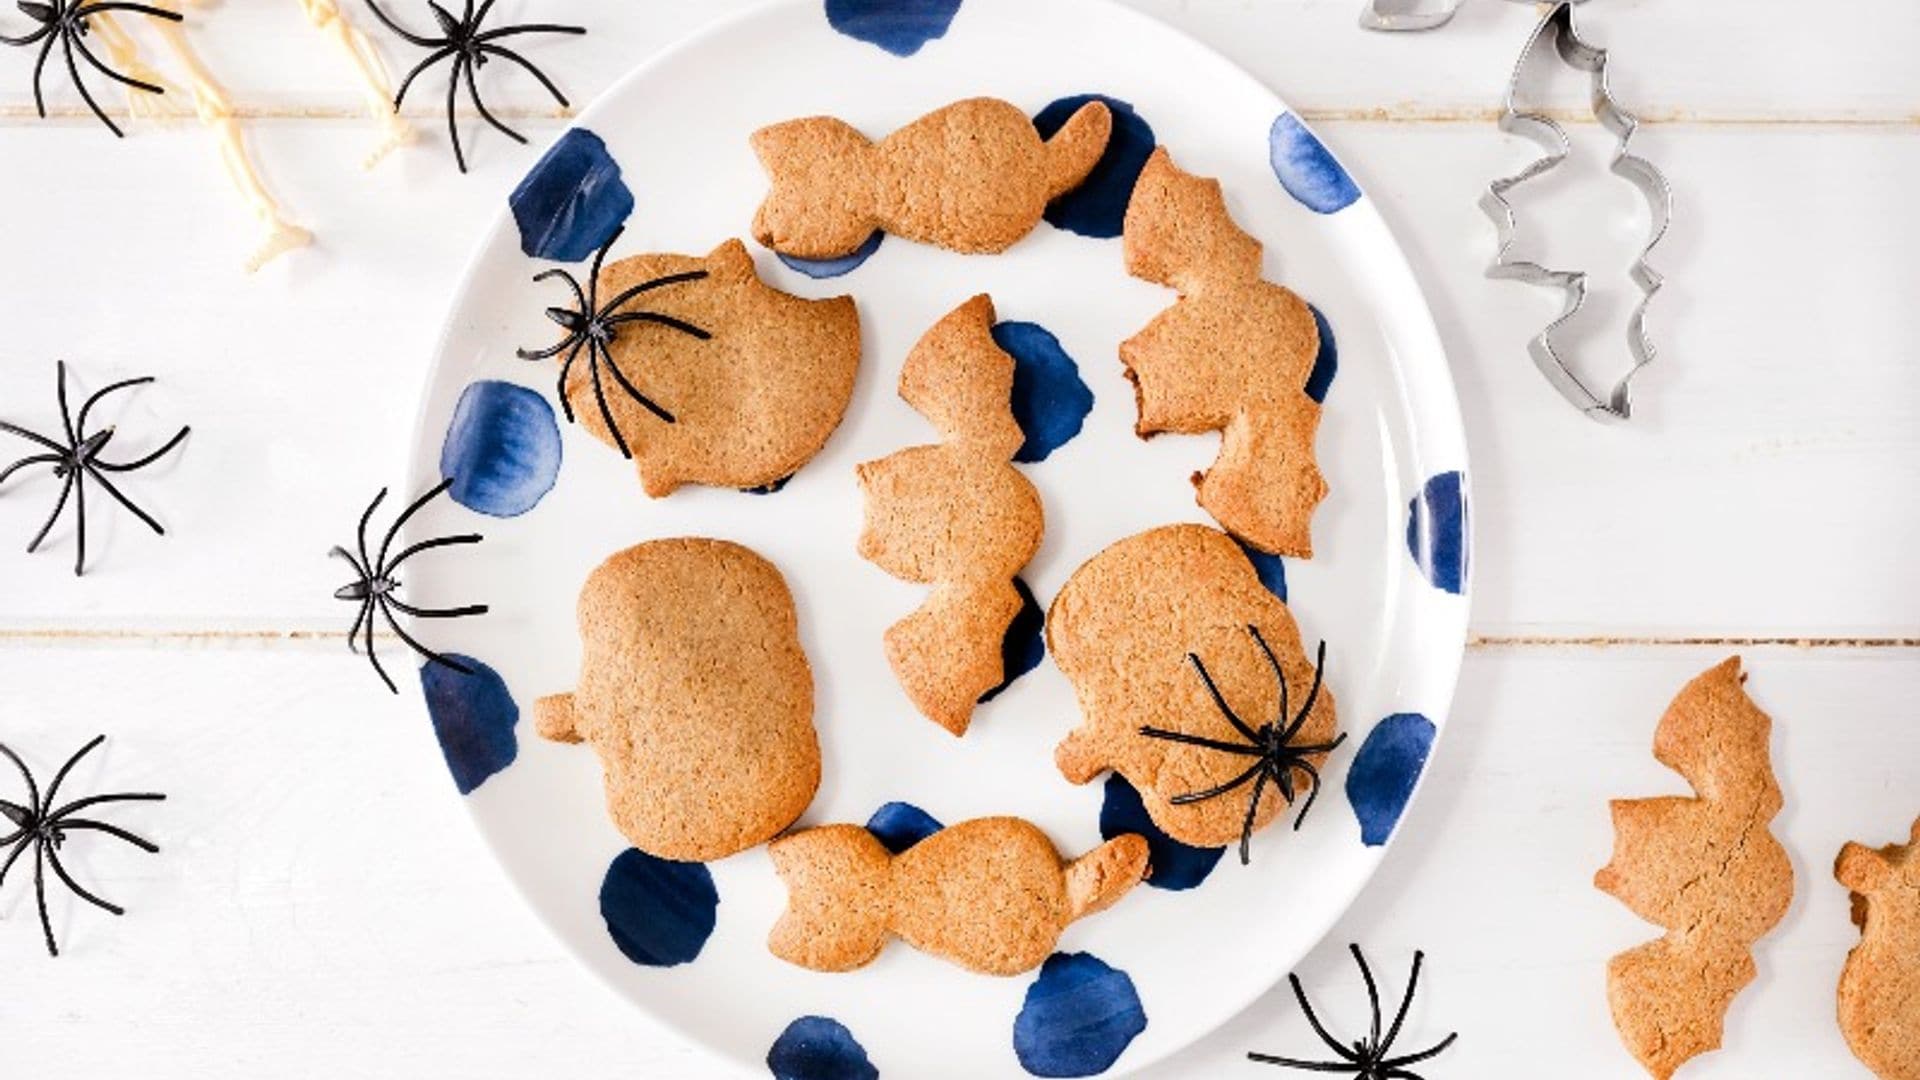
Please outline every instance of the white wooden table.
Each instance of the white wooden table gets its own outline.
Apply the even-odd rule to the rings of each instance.
[[[1833,988],[1854,932],[1829,866],[1844,840],[1895,841],[1920,810],[1920,365],[1920,66],[1920,19],[1884,0],[1593,0],[1584,17],[1615,53],[1618,91],[1650,120],[1643,147],[1674,179],[1681,211],[1658,261],[1674,281],[1656,316],[1664,356],[1640,384],[1644,416],[1628,429],[1597,426],[1561,403],[1525,359],[1524,343],[1555,302],[1481,274],[1493,242],[1476,194],[1534,151],[1493,128],[1493,106],[1534,13],[1519,4],[1474,0],[1444,32],[1393,39],[1356,30],[1358,0],[1128,0],[1207,40],[1287,94],[1376,196],[1420,272],[1451,352],[1472,442],[1477,541],[1474,633],[1452,722],[1426,789],[1374,886],[1301,970],[1345,1027],[1361,1023],[1345,942],[1362,942],[1395,993],[1412,948],[1429,951],[1429,981],[1407,1037],[1463,1036],[1430,1077],[1637,1076],[1608,1021],[1603,970],[1607,956],[1656,933],[1589,884],[1611,848],[1607,798],[1684,790],[1648,753],[1655,719],[1683,681],[1731,651],[1747,656],[1753,694],[1773,715],[1798,895],[1729,1017],[1729,1046],[1686,1077],[1864,1077],[1834,1029]],[[67,535],[36,559],[18,552],[47,509],[45,483],[0,497],[0,735],[47,770],[96,731],[113,735],[105,759],[80,779],[168,790],[170,802],[123,816],[167,845],[163,856],[76,846],[83,873],[133,909],[124,921],[60,904],[66,957],[46,959],[22,880],[0,893],[0,1077],[712,1077],[724,1070],[594,984],[531,919],[466,824],[416,700],[385,698],[344,654],[336,567],[323,558],[374,489],[397,481],[426,356],[468,246],[536,154],[488,133],[473,143],[474,176],[456,175],[432,113],[421,113],[424,144],[363,175],[357,163],[375,137],[341,59],[309,30],[294,0],[227,0],[195,35],[242,105],[270,184],[320,242],[248,279],[239,266],[255,238],[198,128],[144,129],[118,146],[59,89],[55,120],[33,119],[25,55],[0,51],[0,416],[49,421],[54,358],[71,360],[94,386],[131,373],[163,377],[121,414],[144,431],[190,419],[190,447],[168,482],[138,485],[174,532],[159,542],[122,517],[96,527],[97,570],[75,581]],[[747,0],[504,0],[506,8],[578,17],[594,35],[543,53],[579,102],[655,49]],[[1531,205],[1562,225],[1549,251],[1622,267],[1640,228],[1633,189],[1604,174],[1600,129],[1576,128],[1582,161]],[[1314,1049],[1284,987],[1155,1076],[1276,1076],[1241,1055]],[[538,139],[561,121],[525,94],[511,112]],[[1583,89],[1570,80],[1554,89],[1576,113]]]

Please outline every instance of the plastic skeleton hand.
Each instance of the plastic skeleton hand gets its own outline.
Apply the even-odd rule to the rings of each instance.
[[[296,0],[312,25],[332,40],[351,62],[362,84],[368,113],[382,124],[382,139],[363,161],[363,168],[371,169],[396,148],[409,144],[416,138],[414,128],[393,106],[394,93],[388,73],[378,53],[364,34],[345,17],[336,0]]]

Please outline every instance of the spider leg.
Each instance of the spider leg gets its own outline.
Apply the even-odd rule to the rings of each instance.
[[[700,340],[710,340],[713,335],[699,326],[674,317],[654,312],[634,312],[608,316],[602,321],[609,325],[618,325],[636,322],[645,322],[668,326]]]
[[[365,567],[355,558],[353,554],[342,547],[336,545],[329,553],[330,557],[342,558],[348,561],[358,576],[364,580],[370,577]]]
[[[51,24],[42,24],[40,29],[26,36],[17,38],[0,33],[0,43],[12,46],[29,46],[39,43],[55,31]]]
[[[70,445],[77,446],[82,441],[74,424],[69,406],[67,387],[66,366],[65,361],[57,361],[56,366],[57,379],[56,388],[56,396],[60,411],[64,430]]]
[[[1207,800],[1229,792],[1245,784],[1267,767],[1264,760],[1256,763],[1230,781],[1202,791],[1191,792],[1173,797],[1170,802],[1175,805],[1185,805]]]
[[[112,463],[96,459],[92,463],[96,468],[110,472],[121,473],[135,471],[154,463],[179,445],[190,433],[191,427],[183,427],[179,432],[160,448],[137,460],[124,463]]]
[[[579,337],[574,340],[573,346],[560,368],[556,389],[556,394],[562,405],[564,415],[568,423],[575,423],[575,416],[570,397],[567,392],[568,377],[573,363],[585,345],[585,337]]]
[[[99,897],[77,883],[67,872],[58,858],[57,850],[49,847],[46,853],[46,862],[50,865],[61,882],[82,899],[116,916],[125,914],[124,909]]]
[[[13,763],[24,779],[29,793],[29,804],[24,808],[35,812],[41,805],[40,793],[35,780],[25,764],[10,747],[0,742],[0,753]]]
[[[0,484],[2,484],[16,472],[23,468],[37,464],[55,464],[63,460],[65,454],[43,454],[28,457],[14,463],[4,470],[0,470]]]
[[[75,765],[93,750],[104,742],[105,735],[97,735],[70,758],[56,774],[48,789],[46,796],[46,805],[52,805],[60,787]],[[56,816],[63,810],[49,816]]]
[[[601,351],[597,346],[589,343],[589,367],[593,389],[600,413],[623,456],[628,460],[632,460],[632,453],[623,435],[614,420],[607,402],[600,373],[599,358]]]
[[[1288,739],[1303,726],[1313,710],[1322,687],[1326,652],[1326,644],[1323,639],[1319,645],[1314,666],[1314,678],[1306,699],[1299,712],[1286,729],[1283,739]]]
[[[582,314],[590,316],[597,312],[597,293],[601,272],[607,255],[625,232],[624,224],[615,229],[613,233],[596,251],[591,264],[586,285],[587,295],[581,299],[582,305]],[[580,295],[576,284],[576,297]]]
[[[410,519],[426,505],[446,491],[452,484],[452,478],[448,477],[443,479],[434,487],[411,503],[393,522],[381,545],[377,560],[368,564],[369,568],[388,572],[392,568],[388,561],[388,553],[395,538]]]
[[[43,94],[42,81],[43,72],[54,45],[61,39],[58,35],[49,33],[38,55],[34,69],[33,78],[34,97],[39,117],[45,120],[47,113]]]
[[[1279,688],[1280,700],[1276,724],[1284,724],[1289,714],[1289,707],[1288,703],[1289,689],[1282,666],[1256,625],[1248,624],[1247,629],[1268,662]]]
[[[75,60],[73,38],[63,34],[62,41],[66,65],[77,90],[96,117],[102,121],[113,133],[117,138],[124,138],[124,133],[107,115],[95,100],[82,79]]]
[[[1356,1072],[1356,1066],[1348,1062],[1316,1062],[1254,1052],[1249,1052],[1248,1056],[1249,1060],[1259,1063],[1277,1065],[1300,1070],[1318,1072],[1337,1072],[1352,1073]]]
[[[380,612],[397,636],[412,649],[430,662],[437,663],[463,674],[473,674],[473,669],[428,648],[408,634],[393,615],[388,604],[378,604]]]
[[[160,86],[124,75],[114,70],[103,63],[87,48],[83,40],[75,40],[74,46],[83,58],[94,68],[110,78],[122,84],[155,94],[164,94],[165,90]]]
[[[1424,1051],[1381,1062],[1382,1065],[1390,1069],[1404,1071],[1404,1066],[1421,1062],[1434,1057],[1448,1049],[1458,1039],[1458,1032],[1450,1034],[1438,1044]]]
[[[1287,748],[1298,756],[1305,756],[1329,753],[1344,744],[1348,737],[1348,733],[1343,732],[1331,741],[1323,743],[1303,745],[1292,745]]]
[[[374,639],[373,620],[371,616],[371,609],[378,604],[370,596],[364,624],[364,637],[366,648],[366,654],[376,672],[392,693],[399,694],[397,687],[380,662],[375,648]]]
[[[1351,1049],[1341,1043],[1331,1035],[1319,1019],[1312,1007],[1297,976],[1290,974],[1289,979],[1298,1002],[1305,1017],[1314,1031],[1334,1052],[1347,1061],[1359,1063],[1361,1058]]]
[[[84,819],[61,820],[60,829],[68,831],[98,831],[121,839],[150,853],[156,853],[160,850],[158,846],[126,830],[101,822]]]
[[[1361,972],[1368,994],[1372,1015],[1369,1045],[1378,1046],[1380,1041],[1381,1012],[1377,986],[1369,966],[1357,944],[1350,944],[1349,948]]]
[[[75,485],[78,475],[77,471],[67,476],[65,485],[53,511],[30,543],[27,549],[28,553],[34,553],[50,531],[67,503]]]
[[[431,48],[444,43],[414,34],[400,25],[372,0],[367,0],[367,5],[373,12],[378,20],[389,29],[410,43],[425,48]]]
[[[1147,737],[1203,747],[1221,752],[1250,757],[1263,757],[1262,751],[1256,747],[1231,743],[1181,732],[1149,726],[1145,726],[1139,729],[1140,734]]]
[[[477,87],[477,71],[469,64],[467,83],[470,99],[481,116],[492,126],[520,144],[525,145],[528,139],[495,117],[483,102]]]
[[[489,30],[475,36],[475,41],[481,43],[489,42],[503,38],[530,33],[554,33],[574,35],[585,35],[588,31],[583,27],[553,24],[524,24]]]
[[[369,558],[366,539],[368,526],[373,515],[388,493],[388,488],[382,488],[363,513],[357,532],[360,565],[369,571],[373,568],[373,561]]]
[[[347,642],[351,653],[359,654],[358,636],[364,622],[368,620],[371,613],[372,598],[370,594],[362,603],[354,621],[347,634]]]
[[[614,378],[627,393],[661,420],[668,423],[676,423],[673,415],[642,392],[628,379],[613,358],[609,350],[596,341],[591,343],[591,347],[599,350]]]
[[[124,507],[133,513],[158,535],[165,535],[165,529],[152,517],[123,494],[102,474],[89,465],[86,471],[117,501]]]
[[[576,344],[580,339],[578,334],[570,334],[558,343],[550,348],[543,350],[516,349],[516,354],[519,359],[527,361],[539,361],[553,358],[563,351]]]
[[[8,855],[4,863],[0,863],[0,884],[4,884],[7,875],[18,860],[36,841],[29,841],[18,844]]]
[[[114,794],[90,796],[72,802],[49,814],[46,819],[50,822],[57,822],[73,813],[97,805],[122,802],[152,802],[165,801],[166,796],[156,793],[114,793]]]
[[[457,95],[462,75],[469,66],[465,55],[459,55],[454,58],[448,89],[446,105],[449,132],[455,154],[458,168],[463,174],[467,173],[468,168],[459,132],[456,113]]]
[[[392,606],[415,618],[459,618],[486,614],[489,609],[488,605],[482,604],[450,609],[416,608],[392,596],[387,599]]]
[[[394,107],[397,112],[413,82],[422,74],[440,61],[454,55],[456,50],[450,47],[439,49],[415,66],[403,81],[394,98]]]
[[[704,270],[678,273],[655,278],[629,288],[618,295],[603,308],[600,314],[610,314],[639,295],[665,287],[705,279],[710,276],[709,272]]]
[[[1270,773],[1263,768],[1259,773],[1250,798],[1247,812],[1244,819],[1239,848],[1240,858],[1243,866],[1250,865],[1250,843],[1258,808],[1266,786],[1270,779]]]
[[[44,937],[51,956],[58,957],[58,950],[51,925],[45,894],[44,867],[45,843],[35,843],[35,870],[34,881],[36,900]]]
[[[483,537],[478,534],[466,534],[432,539],[415,544],[404,550],[385,566],[386,573],[390,576],[413,555],[425,551],[448,546],[474,544],[482,541]]]
[[[485,43],[479,43],[475,46],[481,53],[506,59],[515,63],[532,75],[554,98],[562,108],[571,106],[570,101],[548,77],[536,67],[516,53],[496,45]]]
[[[0,420],[0,432],[10,433],[37,443],[53,451],[64,454],[69,451],[69,447],[64,447],[50,439],[39,434]]]
[[[495,0],[485,0],[476,14],[473,5],[473,0],[466,0],[466,24],[476,27],[484,21],[494,5]]]
[[[1260,740],[1258,735],[1229,706],[1203,662],[1196,653],[1187,653],[1188,659],[1197,672],[1221,714],[1245,737],[1251,742],[1258,744]]]
[[[99,13],[118,11],[132,12],[158,18],[177,23],[184,21],[184,16],[177,12],[144,4],[112,0],[112,2],[86,4],[74,13],[83,17]]]
[[[1296,831],[1300,828],[1315,802],[1322,786],[1320,776],[1316,768],[1310,763],[1303,761],[1296,761],[1289,767],[1304,770],[1310,779],[1306,800],[1295,822],[1294,827]]]

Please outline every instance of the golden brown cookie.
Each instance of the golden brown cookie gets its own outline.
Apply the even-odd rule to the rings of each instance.
[[[768,851],[789,893],[788,907],[769,935],[770,951],[790,963],[820,971],[851,971],[872,962],[893,935],[917,948],[984,974],[1013,975],[1041,965],[1069,923],[1110,906],[1142,879],[1147,867],[1146,840],[1130,833],[1116,838],[1066,864],[1043,832],[1023,819],[994,816],[949,826],[894,857],[865,827],[834,825],[800,831],[773,842]]]
[[[536,731],[548,740],[589,743],[602,760],[609,815],[633,846],[658,857],[684,861],[713,861],[763,843],[793,822],[808,806],[819,784],[822,764],[814,726],[812,672],[798,638],[794,605],[783,577],[773,565],[745,547],[726,541],[691,538],[646,542],[610,557],[590,575],[580,595],[578,613],[584,656],[577,691],[539,699],[535,709]]]
[[[1611,862],[1596,874],[1595,885],[1621,900],[1639,916],[1668,929],[1667,936],[1614,957],[1609,966],[1608,993],[1614,1019],[1625,1044],[1651,1075],[1665,1080],[1691,1058],[1721,1046],[1724,1017],[1735,995],[1756,976],[1751,947],[1784,917],[1793,893],[1793,873],[1786,853],[1768,827],[1784,803],[1770,765],[1770,719],[1747,695],[1737,655],[1698,676],[1681,691],[1659,722],[1654,741],[1655,758],[1687,779],[1697,796],[1613,801],[1611,810],[1617,839]]]
[[[1084,721],[1056,748],[1056,763],[1066,779],[1079,785],[1112,768],[1137,788],[1153,821],[1175,839],[1194,846],[1217,847],[1246,837],[1281,814],[1287,803],[1318,792],[1308,769],[1285,769],[1289,789],[1256,770],[1263,758],[1223,747],[1250,747],[1273,740],[1305,716],[1284,744],[1305,751],[1297,759],[1316,771],[1337,739],[1334,698],[1302,651],[1299,632],[1286,605],[1263,585],[1244,551],[1226,534],[1201,525],[1173,525],[1144,532],[1111,545],[1077,569],[1055,599],[1047,617],[1048,649],[1075,689]],[[1233,785],[1216,796],[1176,805],[1173,799]]]
[[[859,542],[860,554],[897,578],[935,586],[926,603],[886,631],[885,649],[893,671],[917,709],[955,735],[964,735],[978,699],[1005,679],[1001,642],[1023,603],[1013,580],[1038,549],[1045,524],[1038,491],[1009,461],[1024,439],[1010,408],[1015,362],[990,337],[996,314],[990,297],[980,294],[931,327],[907,358],[900,381],[901,396],[931,421],[944,438],[941,444],[913,447],[856,467],[865,502],[865,523]]]
[[[1048,203],[1081,183],[1104,153],[1113,123],[1108,107],[1096,100],[1080,108],[1053,138],[1043,141],[1027,116],[1015,106],[999,99],[975,98],[950,104],[917,120],[875,144],[842,120],[822,116],[779,123],[755,132],[750,142],[773,183],[753,222],[754,238],[781,254],[806,259],[831,259],[853,254],[876,230],[965,253],[998,253],[1012,246],[1038,224]]]
[[[859,318],[851,297],[808,301],[763,284],[743,243],[730,239],[704,258],[666,254],[636,255],[606,266],[599,276],[598,299],[607,307],[630,290],[649,286],[618,307],[607,351],[612,363],[593,364],[590,351],[562,352],[554,359],[565,366],[564,394],[567,410],[595,437],[634,458],[647,495],[662,498],[686,483],[752,490],[789,478],[818,452],[841,421],[850,399],[861,350]]]
[[[1920,822],[1914,822],[1908,844],[1873,849],[1849,842],[1837,857],[1835,877],[1853,893],[1854,922],[1863,930],[1860,943],[1850,952],[1839,987],[1839,1023],[1854,1054],[1881,1080],[1920,1080]]]
[[[1211,468],[1194,476],[1199,502],[1227,531],[1269,554],[1311,556],[1310,522],[1328,488],[1315,462],[1315,438],[1322,408],[1305,391],[1319,348],[1319,329],[1307,304],[1291,291],[1262,279],[1262,245],[1237,227],[1226,208],[1218,181],[1181,172],[1162,147],[1154,151],[1139,178],[1125,216],[1123,241],[1127,267],[1132,276],[1174,288],[1180,298],[1121,346],[1121,358],[1138,392],[1137,434],[1223,432],[1220,452]]]

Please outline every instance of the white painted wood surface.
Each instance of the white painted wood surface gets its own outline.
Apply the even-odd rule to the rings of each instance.
[[[1589,884],[1610,847],[1606,799],[1682,790],[1648,755],[1654,720],[1681,682],[1731,650],[1747,654],[1755,697],[1773,713],[1799,892],[1787,922],[1760,947],[1761,978],[1734,1006],[1727,1050],[1692,1067],[1686,1077],[1861,1076],[1833,1028],[1832,987],[1854,934],[1829,864],[1843,841],[1891,842],[1920,812],[1920,560],[1920,363],[1920,217],[1909,194],[1920,184],[1920,19],[1868,0],[1747,0],[1736,8],[1678,0],[1596,0],[1583,11],[1595,37],[1616,49],[1620,93],[1654,120],[1643,147],[1675,180],[1681,215],[1658,261],[1674,281],[1657,312],[1663,358],[1642,383],[1645,423],[1608,429],[1579,418],[1546,388],[1522,350],[1553,301],[1482,276],[1492,232],[1473,203],[1483,183],[1534,153],[1491,127],[1492,108],[1532,16],[1523,4],[1470,0],[1455,25],[1429,36],[1384,39],[1353,28],[1359,0],[1128,0],[1205,39],[1264,77],[1308,114],[1378,200],[1413,257],[1452,353],[1474,450],[1478,635],[1432,780],[1374,887],[1302,970],[1340,1024],[1360,1023],[1344,942],[1361,941],[1394,987],[1412,947],[1429,950],[1429,982],[1409,1037],[1463,1036],[1429,1077],[1635,1076],[1606,1016],[1604,958],[1654,933]],[[56,90],[54,120],[32,120],[22,56],[0,51],[0,416],[50,421],[52,358],[75,361],[92,381],[152,371],[163,383],[128,403],[129,432],[196,426],[173,477],[134,485],[175,534],[159,541],[117,520],[97,537],[98,572],[72,580],[64,538],[37,560],[16,553],[46,510],[40,486],[0,498],[0,734],[43,767],[97,730],[114,733],[109,753],[78,779],[169,790],[171,801],[127,814],[168,847],[160,857],[76,846],[84,872],[133,911],[124,921],[61,906],[69,956],[46,960],[20,882],[0,892],[0,1076],[719,1077],[721,1068],[624,1006],[572,965],[522,907],[464,822],[415,703],[383,699],[339,652],[335,570],[323,558],[373,488],[395,481],[427,350],[470,242],[535,155],[488,133],[474,142],[475,175],[456,175],[429,112],[421,144],[365,175],[357,163],[374,138],[341,60],[308,29],[293,0],[227,0],[196,37],[237,97],[271,184],[320,243],[250,279],[238,269],[254,238],[197,128],[146,129],[117,147]],[[749,5],[745,0],[502,0],[507,10],[572,11],[595,35],[543,49],[578,102],[672,39]],[[1632,191],[1605,175],[1598,129],[1575,129],[1583,159],[1528,207],[1560,225],[1548,250],[1621,265],[1639,230]],[[1243,1062],[1244,1050],[1307,1051],[1312,1041],[1283,989],[1156,1076],[1278,1075]],[[534,96],[501,94],[537,140],[559,124]],[[1562,80],[1554,99],[1577,111],[1581,87]],[[1592,336],[1604,363],[1616,332]]]

